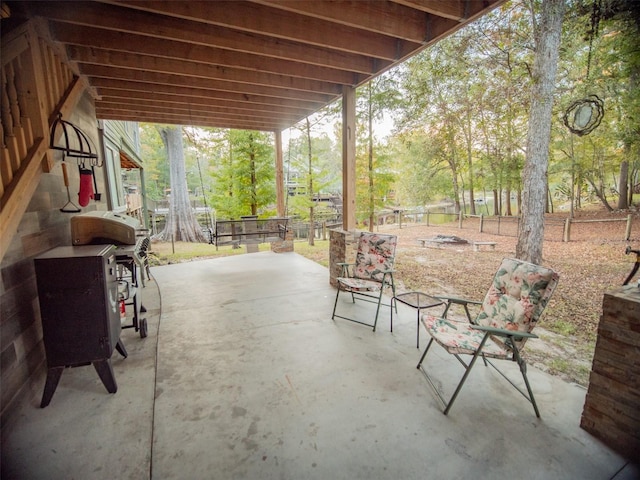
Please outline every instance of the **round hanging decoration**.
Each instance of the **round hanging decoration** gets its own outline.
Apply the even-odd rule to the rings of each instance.
[[[564,124],[571,132],[579,136],[587,135],[592,132],[595,128],[599,126],[604,115],[604,105],[602,100],[596,95],[590,95],[586,98],[573,102],[567,109],[563,117]]]

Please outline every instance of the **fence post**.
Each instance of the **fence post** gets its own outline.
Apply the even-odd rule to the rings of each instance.
[[[627,223],[625,235],[625,241],[629,241],[631,235],[632,219],[632,215],[630,214],[628,214],[627,219]]]
[[[479,231],[481,234],[483,231],[483,226],[484,216],[481,212],[480,214]]]
[[[500,235],[500,227],[501,219],[501,215],[498,215],[497,224],[497,234]]]
[[[428,227],[429,225],[429,220],[430,212],[431,211],[427,210],[426,215],[426,223]]]
[[[564,230],[563,237],[563,242],[570,242],[571,219],[570,216],[569,218],[568,216],[565,220]]]
[[[459,213],[459,229],[461,229],[463,228],[462,223],[463,225],[463,213],[461,210]]]

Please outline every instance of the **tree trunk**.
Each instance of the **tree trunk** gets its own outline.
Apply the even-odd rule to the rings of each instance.
[[[618,186],[618,191],[619,195],[618,200],[618,209],[626,209],[629,207],[628,198],[628,177],[629,163],[626,158],[621,162],[620,169],[620,176]],[[625,153],[630,153],[629,150],[625,144]]]
[[[608,212],[612,212],[613,210],[606,197],[605,187],[603,182],[601,181],[597,185],[592,178],[588,177],[587,176],[587,180],[593,189],[596,195],[601,202],[607,210]]]
[[[198,223],[190,203],[187,186],[182,135],[182,127],[161,127],[158,130],[166,148],[170,169],[170,176],[171,194],[169,200],[169,209],[164,229],[152,238],[155,240],[164,241],[172,241],[199,242],[206,243],[207,239]]]
[[[631,207],[633,206],[633,196],[635,192],[636,183],[635,180],[637,176],[637,169],[633,165],[633,161],[630,165],[630,170],[628,176],[628,206]]]
[[[542,256],[544,233],[544,212],[546,203],[547,181],[547,173],[551,127],[553,98],[565,5],[564,0],[543,0],[540,25],[536,31],[536,51],[533,70],[532,97],[527,141],[526,160],[522,175],[523,181],[523,207],[516,248],[516,257],[539,265],[542,261]]]
[[[373,120],[372,89],[371,80],[368,83],[368,174],[369,178],[368,193],[369,227],[369,231],[374,232],[374,175],[373,166],[373,129],[372,131]]]
[[[256,156],[254,139],[252,133],[249,136],[249,149],[250,171],[250,180],[251,198],[250,203],[251,215],[255,216],[258,214],[257,185],[256,160]]]
[[[469,173],[468,175],[469,179],[468,185],[470,205],[470,215],[476,215],[475,199],[474,192],[474,180],[472,142],[472,135],[471,112],[467,101],[466,103],[467,107],[466,112],[465,133],[465,137],[467,149],[466,153],[467,155],[467,161]]]
[[[309,224],[308,243],[311,247],[315,245],[315,232],[314,189],[313,180],[312,157],[312,147],[309,118],[307,116],[306,121],[307,144],[308,148],[308,184],[310,204],[309,211]]]
[[[518,215],[520,215],[522,211],[522,189],[520,188],[518,189],[517,200],[517,205]]]

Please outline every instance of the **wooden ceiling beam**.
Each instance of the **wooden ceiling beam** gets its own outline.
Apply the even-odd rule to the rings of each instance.
[[[215,90],[207,90],[186,86],[164,85],[105,78],[94,78],[91,84],[97,88],[98,95],[101,95],[102,88],[115,89],[126,91],[137,91],[146,92],[153,95],[158,94],[164,94],[180,96],[193,99],[199,99],[203,98],[212,99],[220,98],[249,105],[253,103],[267,105],[285,106],[288,105],[314,111],[327,104],[323,102],[299,99],[295,100],[272,97],[262,95],[231,92]],[[336,97],[332,101],[340,97]]]
[[[192,76],[225,79],[270,85],[300,90],[323,91],[327,93],[335,93],[340,91],[342,85],[353,85],[366,77],[355,73],[318,67],[314,65],[302,64],[213,48],[206,48],[208,55],[198,55],[197,60],[192,57],[168,56],[158,56],[152,52],[164,51],[175,52],[180,49],[167,50],[159,47],[171,48],[171,42],[152,40],[149,45],[134,52],[131,46],[139,42],[145,42],[144,38],[116,35],[117,39],[111,43],[105,40],[111,35],[104,35],[100,41],[90,41],[80,46],[82,32],[68,32],[56,38],[67,45],[67,55],[70,60],[87,63],[104,64],[111,61],[127,68],[135,68],[136,61],[143,68],[151,68],[157,71],[171,72]]]
[[[19,20],[36,17],[42,35],[89,85],[98,110],[103,118],[172,123],[193,123],[222,127],[267,130],[284,129],[342,97],[344,86],[357,87],[500,5],[507,0],[188,0],[86,0],[70,2],[54,1],[4,0],[12,6],[12,16]]]
[[[131,110],[125,110],[118,108],[112,108],[109,106],[96,106],[96,112],[105,115],[115,116],[120,115],[133,115],[143,117],[161,116],[164,118],[174,118],[181,122],[186,122],[185,125],[197,125],[202,121],[208,118],[225,119],[230,121],[247,125],[252,124],[261,124],[266,125],[280,122],[288,124],[297,122],[299,118],[286,119],[263,117],[258,117],[250,115],[245,116],[229,114],[222,112],[209,112],[211,113],[174,111],[167,109],[162,111],[141,109]]]
[[[130,114],[122,114],[118,112],[102,112],[96,111],[97,118],[101,120],[115,120],[177,125],[194,126],[251,130],[269,131],[282,130],[286,129],[290,125],[273,124],[239,122],[230,121],[229,119],[216,118],[210,116],[206,118],[198,119],[197,123],[191,122],[186,118],[171,116],[157,116],[153,115],[149,116]]]
[[[94,48],[71,45],[67,47],[68,58],[78,63],[82,70],[81,64],[91,64],[161,73],[181,74],[190,77],[197,77],[276,87],[311,92],[327,93],[333,95],[338,94],[342,87],[338,84],[278,74],[259,72],[255,71],[249,74],[244,70],[235,68],[167,58]]]
[[[235,100],[229,100],[221,98],[188,97],[155,92],[151,93],[143,91],[121,90],[105,88],[100,88],[101,99],[96,100],[96,104],[116,103],[121,105],[125,104],[131,106],[158,105],[173,108],[194,109],[209,110],[213,108],[224,108],[241,113],[246,112],[262,112],[287,116],[299,117],[307,114],[307,110],[289,105],[278,105],[262,104],[254,102],[250,103],[242,103]]]
[[[56,22],[52,22],[52,34],[56,40],[62,43],[72,45],[81,45],[103,49],[156,56],[160,53],[164,57],[213,65],[226,66],[245,70],[285,75],[344,85],[354,85],[362,79],[350,72],[297,62],[266,57],[210,47],[196,46],[186,43],[147,37],[139,35],[81,26],[75,26]]]
[[[466,18],[469,3],[476,4],[476,9],[486,7],[484,0],[452,0],[448,1],[436,0],[389,0],[395,3],[441,17],[448,18],[460,22]]]
[[[137,102],[128,102],[124,104],[120,102],[101,101],[96,103],[96,108],[102,111],[112,111],[131,112],[149,114],[168,114],[190,118],[199,118],[209,116],[224,118],[236,119],[246,121],[253,119],[266,122],[280,121],[291,122],[295,122],[300,119],[300,115],[284,114],[277,114],[269,112],[253,112],[246,110],[230,109],[221,107],[204,109],[196,105],[186,105],[188,104],[167,106],[159,103],[154,104]]]
[[[430,14],[395,3],[384,1],[352,1],[340,0],[329,2],[322,2],[315,0],[251,0],[252,2],[283,10],[356,28],[400,38],[416,43],[422,43],[425,38]]]
[[[220,26],[149,13],[144,11],[94,2],[74,1],[73,8],[62,8],[54,2],[29,2],[28,7],[33,14],[41,15],[50,19],[70,24],[136,34],[200,46],[213,46],[223,49],[294,61],[341,70],[352,71],[369,75],[375,72],[378,64],[385,63],[376,56],[368,56],[333,50],[323,46],[311,46],[258,34],[231,29]],[[164,49],[165,52],[188,58],[180,53]]]
[[[312,45],[327,47],[335,50],[354,53],[391,60],[398,60],[398,51],[415,49],[418,45],[402,45],[405,41],[389,36],[309,17],[302,18],[297,14],[250,2],[228,1],[221,0],[215,1],[191,0],[187,2],[164,0],[104,0],[105,3],[111,3],[163,15],[218,25],[239,30]]]
[[[250,94],[295,100],[322,103],[328,102],[337,95],[333,95],[313,92],[305,92],[283,88],[278,88],[246,83],[191,77],[188,82],[189,86],[195,89],[225,91],[246,94]],[[176,74],[169,74],[88,64],[81,64],[81,74],[91,77],[92,83],[94,79],[101,78],[114,79],[158,85],[181,86],[185,84],[184,76]]]

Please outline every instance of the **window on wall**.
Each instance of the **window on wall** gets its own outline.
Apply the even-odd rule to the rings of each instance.
[[[119,155],[111,148],[105,145],[105,159],[107,175],[107,180],[109,192],[109,209],[115,211],[126,211],[126,202],[123,189],[122,179],[122,175]]]

